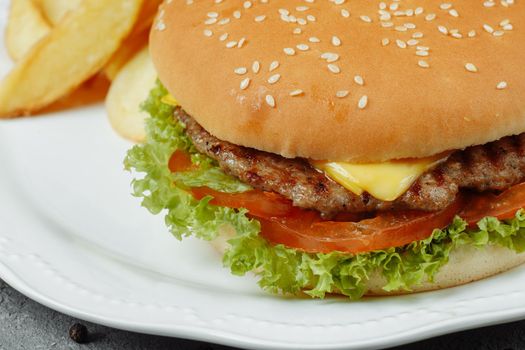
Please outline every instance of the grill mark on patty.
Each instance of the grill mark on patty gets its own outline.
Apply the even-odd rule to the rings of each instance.
[[[218,139],[208,133],[190,116],[179,107],[175,111],[175,117],[185,124],[187,134],[192,140],[197,150],[216,160],[221,168],[227,173],[234,176],[260,190],[276,192],[293,201],[295,206],[318,211],[328,218],[343,212],[361,213],[366,212],[404,209],[433,211],[442,209],[452,203],[461,188],[477,191],[502,190],[525,180],[525,134],[506,138],[481,146],[474,146],[461,151],[456,151],[445,161],[432,170],[422,175],[407,192],[393,202],[380,201],[365,192],[361,196],[356,195],[311,166],[307,159],[288,159],[278,155],[236,145]]]

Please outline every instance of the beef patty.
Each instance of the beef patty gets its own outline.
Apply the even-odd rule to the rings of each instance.
[[[178,107],[174,114],[186,127],[186,133],[192,140],[198,151],[216,160],[224,171],[257,189],[279,193],[293,201],[295,206],[308,209],[315,209],[327,217],[344,212],[354,213],[403,209],[434,211],[445,208],[454,200],[460,189],[467,189],[477,191],[500,191],[525,180],[525,134],[508,137],[480,146],[474,146],[451,154],[448,159],[432,170],[425,173],[413,184],[411,188],[395,201],[387,202],[379,200],[366,193],[359,196],[351,192],[310,165],[308,161],[300,158],[290,159],[278,155],[236,145],[218,139],[208,133],[190,116]]]

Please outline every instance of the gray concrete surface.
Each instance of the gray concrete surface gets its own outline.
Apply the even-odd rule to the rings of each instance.
[[[68,334],[69,327],[79,321],[51,310],[25,297],[0,280],[0,350],[13,350],[26,349],[31,350],[46,349],[113,350],[123,349],[128,350],[169,350],[233,350],[232,348],[177,339],[145,335],[127,332],[85,322],[80,322],[87,326],[92,336],[88,344],[79,345],[70,340]],[[454,349],[503,350],[520,350],[525,349],[525,321],[485,328],[441,337],[397,348],[394,350],[413,350],[420,349],[431,350]]]

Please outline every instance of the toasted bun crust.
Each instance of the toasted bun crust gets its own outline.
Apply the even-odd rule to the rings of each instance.
[[[410,2],[410,8],[399,2],[399,9],[389,8],[383,11],[384,20],[380,21],[377,1],[353,1],[338,5],[331,1],[304,2],[300,0],[247,1],[252,6],[245,9],[241,0],[219,2],[210,1],[171,1],[163,5],[151,34],[151,53],[161,80],[186,111],[214,136],[233,143],[291,157],[335,160],[370,161],[425,156],[487,142],[525,131],[525,37],[525,3],[520,1],[506,7],[497,0],[492,7],[485,7],[482,1],[455,2],[452,8],[440,8],[442,1],[433,0]],[[332,73],[321,55],[326,52],[337,53],[340,58],[333,64],[340,68],[340,74]],[[368,104],[361,110],[357,105],[362,96],[368,96]],[[273,74],[281,74],[278,82],[271,84],[267,81]],[[275,99],[274,109],[265,102],[267,94]],[[249,86],[243,90],[239,86],[244,78],[250,78]],[[363,87],[353,81],[356,75],[364,77]],[[337,91],[348,90],[348,97],[336,98]],[[290,92],[299,88],[305,93],[291,98]],[[260,62],[260,70],[257,74],[252,71],[254,61]],[[247,69],[247,74],[237,74],[233,71],[241,66]],[[278,61],[280,66],[269,73],[270,63]],[[286,55],[283,48],[294,48],[295,55]],[[471,73],[466,68],[468,62],[479,70]],[[499,82],[507,82],[508,88],[496,89]],[[420,60],[428,63],[429,69],[418,66]],[[291,15],[281,17],[280,11]]]
[[[411,292],[403,291],[396,291],[388,292],[382,289],[386,285],[386,281],[379,271],[372,275],[368,283],[366,296],[397,295],[415,293],[449,288],[462,285],[490,277],[506,271],[525,263],[525,253],[518,254],[513,251],[503,247],[497,246],[487,246],[481,249],[471,246],[462,246],[451,251],[449,261],[436,275],[433,282],[426,282],[421,285],[413,287]],[[228,246],[227,241],[234,236],[234,231],[225,228],[218,238],[211,242],[214,248],[222,255],[226,250]]]

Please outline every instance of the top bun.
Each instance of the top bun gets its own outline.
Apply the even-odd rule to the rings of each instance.
[[[185,110],[218,139],[286,156],[328,160],[369,162],[412,157],[421,157],[492,141],[505,136],[525,132],[525,2],[511,0],[465,1],[451,4],[433,0],[410,1],[408,6],[399,1],[380,2],[364,0],[251,0],[167,0],[161,8],[151,34],[151,52],[160,79]]]

